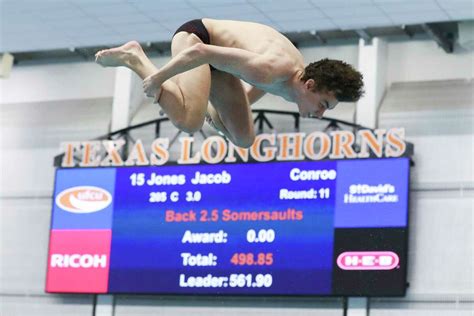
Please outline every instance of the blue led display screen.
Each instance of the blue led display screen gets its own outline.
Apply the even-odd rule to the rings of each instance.
[[[376,159],[312,161],[145,167],[57,169],[48,269],[47,292],[178,294],[237,295],[339,295],[390,296],[404,295],[406,287],[406,270],[409,163],[408,158]],[[101,238],[103,246],[81,245],[81,239]],[[73,287],[78,271],[82,271],[81,279],[100,280]],[[63,280],[70,277],[68,285]]]

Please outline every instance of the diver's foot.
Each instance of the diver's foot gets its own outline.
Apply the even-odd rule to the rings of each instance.
[[[144,54],[143,50],[139,43],[135,41],[131,41],[121,46],[117,47],[100,51],[95,54],[95,61],[104,67],[115,67],[124,66],[129,68],[136,64]]]

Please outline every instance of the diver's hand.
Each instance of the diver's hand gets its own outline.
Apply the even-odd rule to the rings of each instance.
[[[162,82],[160,82],[155,75],[151,75],[149,76],[143,80],[143,90],[147,97],[154,98],[155,103],[159,100],[161,92],[161,86]]]

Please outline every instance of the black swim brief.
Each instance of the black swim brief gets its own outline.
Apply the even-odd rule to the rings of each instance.
[[[194,34],[205,44],[210,44],[210,37],[209,33],[206,28],[201,19],[196,19],[187,22],[180,26],[173,35],[173,38],[178,32],[182,32],[182,31]],[[210,66],[211,71],[216,70],[218,70],[211,65]]]

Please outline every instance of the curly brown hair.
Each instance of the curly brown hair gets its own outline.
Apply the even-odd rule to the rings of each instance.
[[[342,102],[356,102],[364,94],[363,87],[363,75],[352,66],[340,60],[333,60],[325,58],[319,61],[311,63],[305,67],[304,73],[301,80],[305,82],[309,79],[314,79],[318,91],[330,91],[334,92],[337,99]]]

